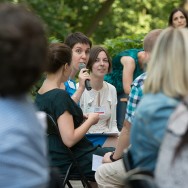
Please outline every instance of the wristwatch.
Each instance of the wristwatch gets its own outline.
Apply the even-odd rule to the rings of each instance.
[[[115,159],[113,158],[114,152],[112,152],[112,154],[110,156],[110,160],[113,162],[117,161],[119,159]]]

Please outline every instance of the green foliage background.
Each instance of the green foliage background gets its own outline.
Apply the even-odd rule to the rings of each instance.
[[[104,46],[108,51],[112,58],[113,57],[118,53],[126,49],[137,48],[142,48],[143,46],[143,41],[144,35],[140,34],[141,35],[135,35],[124,37],[125,36],[121,37],[118,37],[113,39],[109,39],[105,40],[104,45]]]
[[[165,0],[161,1],[151,0],[132,0],[128,1],[124,0],[0,0],[6,2],[23,3],[27,5],[31,9],[37,13],[45,22],[48,28],[49,35],[59,39],[63,41],[66,35],[71,32],[80,31],[86,34],[93,40],[94,44],[102,44],[105,40],[114,38],[122,36],[127,36],[140,34],[144,34],[150,31],[151,29],[162,28],[166,27],[169,14],[174,7],[183,6],[187,6],[187,0]]]
[[[51,42],[64,40],[65,36],[71,32],[80,31],[86,34],[92,40],[94,45],[97,44],[104,45],[108,50],[112,58],[117,53],[126,49],[142,47],[142,42],[144,35],[153,29],[167,27],[168,17],[172,9],[176,7],[183,7],[186,9],[188,6],[187,0],[165,0],[161,1],[151,0],[128,0],[130,1],[122,0],[1,0],[1,2],[6,2],[21,3],[26,5],[39,16],[40,16],[45,23],[48,33],[49,41]],[[35,95],[37,90],[41,83],[42,78],[34,87],[31,94]]]

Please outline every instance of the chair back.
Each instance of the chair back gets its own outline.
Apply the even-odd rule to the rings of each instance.
[[[144,169],[138,168],[131,170],[127,173],[127,175],[125,179],[125,187],[128,188],[157,188],[157,186],[155,182],[153,177],[153,173],[150,171]]]
[[[72,161],[72,162],[69,166],[66,173],[67,174],[61,175],[62,180],[63,178],[62,188],[65,188],[66,186],[66,184],[69,188],[73,188],[72,187],[70,180],[80,180],[82,183],[83,187],[90,188],[91,188],[91,186],[88,181],[88,180],[84,174],[83,174],[80,165],[79,167],[79,162],[77,160],[74,156],[74,154],[71,150],[71,149],[66,146],[62,140],[62,143],[65,148],[67,152],[67,153]],[[50,114],[47,114],[47,125],[48,123],[47,133],[48,135],[53,134],[57,135],[62,139],[60,135],[60,133],[57,125],[53,118]],[[77,174],[71,174],[71,170],[74,168],[76,168],[77,172]],[[94,176],[90,177],[89,177],[91,181],[95,181]]]
[[[51,115],[47,114],[47,133],[48,135],[53,134],[58,135],[59,130],[58,129],[56,123],[52,117]]]
[[[132,169],[131,166],[131,159],[132,161],[130,153],[127,151],[130,149],[125,149],[123,155],[123,161],[125,169],[127,172],[131,170]]]

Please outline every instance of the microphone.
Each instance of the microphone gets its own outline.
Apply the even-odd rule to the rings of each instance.
[[[91,80],[87,79],[85,81],[85,86],[88,91],[92,89],[91,84],[90,86],[90,81]],[[84,63],[83,63],[79,63],[79,70],[80,70],[87,67],[86,66]]]

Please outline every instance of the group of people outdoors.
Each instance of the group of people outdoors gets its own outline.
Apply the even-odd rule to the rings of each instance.
[[[139,167],[149,170],[155,174],[157,184],[159,188],[186,187],[187,182],[186,177],[188,173],[186,166],[187,146],[188,142],[185,138],[187,126],[177,144],[178,149],[170,150],[170,145],[176,137],[177,129],[173,129],[174,134],[168,131],[168,141],[164,142],[169,120],[178,105],[188,94],[188,59],[186,51],[188,47],[188,17],[185,11],[179,8],[173,10],[169,17],[169,28],[151,30],[143,39],[143,49],[129,49],[119,53],[112,60],[106,49],[101,46],[92,46],[92,42],[87,36],[80,32],[71,33],[65,39],[63,43],[52,43],[48,45],[43,22],[28,9],[19,5],[5,3],[0,5],[0,60],[0,76],[2,77],[0,85],[0,109],[1,113],[0,120],[2,124],[0,131],[1,140],[0,155],[0,187],[32,187],[41,188],[49,187],[50,177],[50,167],[57,167],[60,174],[65,174],[71,162],[70,158],[66,153],[65,147],[70,148],[81,167],[84,174],[95,176],[96,183],[91,186],[100,188],[123,187],[127,171],[124,166],[122,158],[125,148],[131,157],[130,165],[132,169]],[[47,137],[44,129],[40,124],[36,116],[37,109],[51,115],[57,125],[57,134],[51,134]],[[45,79],[37,93],[34,103],[28,97],[29,90],[43,72],[45,75]],[[103,156],[103,163],[96,172],[92,170],[92,162],[93,154]],[[184,161],[178,167],[184,169],[182,176],[178,175],[176,161]],[[118,75],[117,85],[111,85],[112,73]],[[87,91],[85,85],[88,79],[92,89]],[[121,97],[127,97],[127,103],[119,102]],[[85,64],[85,67],[80,68],[79,64]],[[117,133],[116,136],[107,133]],[[166,162],[169,158],[174,161]],[[167,159],[165,152],[169,154]]]

